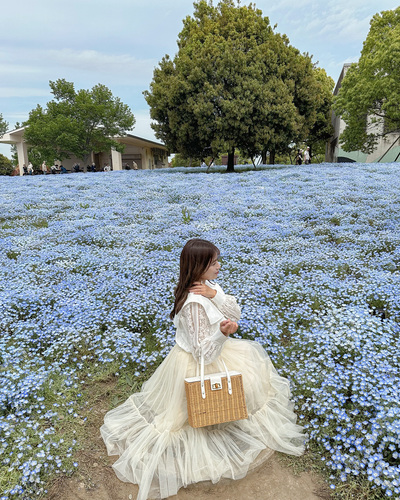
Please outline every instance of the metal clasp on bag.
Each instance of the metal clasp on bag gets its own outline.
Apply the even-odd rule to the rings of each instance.
[[[201,371],[201,394],[203,399],[205,399],[206,395],[204,379],[204,355],[201,350],[201,361],[200,365]],[[210,385],[212,390],[222,390],[222,380],[220,375],[216,377],[210,377]],[[227,380],[228,392],[229,395],[232,395],[232,388],[231,377],[229,372],[224,361],[221,359],[223,365],[225,370]],[[215,382],[215,388],[213,386]]]
[[[215,391],[218,390],[222,390],[222,381],[221,377],[210,377],[210,380],[211,390]]]

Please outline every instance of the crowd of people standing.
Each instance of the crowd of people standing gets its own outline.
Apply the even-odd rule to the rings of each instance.
[[[36,168],[36,170],[30,160],[28,164],[29,165],[23,164],[23,175],[29,175],[42,174],[44,175],[51,174],[68,173],[67,169],[61,164],[54,163],[52,166],[48,167],[45,161],[41,164],[40,169]]]
[[[80,166],[80,164],[76,162],[73,166],[71,170],[69,170],[60,163],[54,162],[49,168],[44,160],[39,168],[35,168],[30,160],[28,164],[29,165],[23,164],[23,175],[30,175],[43,174],[41,175],[54,174],[77,173],[86,171]],[[88,172],[95,172],[100,171],[97,167],[94,161],[89,165],[87,165],[86,170]],[[113,170],[109,163],[105,163],[101,171],[107,172]]]

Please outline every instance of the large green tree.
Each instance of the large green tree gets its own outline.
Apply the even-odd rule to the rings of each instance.
[[[47,103],[45,110],[39,105],[30,112],[25,135],[26,142],[33,146],[43,159],[52,161],[56,158],[61,160],[74,156],[86,162],[91,152],[105,151],[114,148],[119,151],[123,151],[123,146],[112,138],[125,135],[127,130],[131,129],[135,122],[135,118],[127,105],[121,102],[119,98],[113,96],[110,90],[102,84],[95,85],[91,90],[83,90],[75,91],[74,84],[62,78],[54,82],[50,80],[50,86],[54,99]]]
[[[346,123],[346,127],[341,137],[341,143],[344,150],[349,151],[360,150],[366,153],[371,153],[380,137],[390,132],[399,131],[400,125],[400,6],[396,9],[379,13],[372,18],[369,32],[363,46],[359,62],[351,65],[344,78],[337,97],[334,102],[335,113],[343,118]]]
[[[5,156],[1,154],[0,155],[0,175],[11,175],[13,171],[13,169],[12,162]]]
[[[312,125],[308,128],[308,134],[303,138],[303,142],[311,148],[313,156],[320,155],[324,157],[325,153],[326,141],[333,135],[334,131],[331,119],[332,110],[333,92],[335,83],[333,79],[327,75],[325,70],[315,66],[313,70],[314,76],[313,82],[315,86],[313,92],[315,101],[312,109],[314,114],[311,121]]]
[[[3,117],[3,116],[0,112],[0,138],[7,132],[8,128],[8,124]]]
[[[149,91],[144,93],[151,110],[151,116],[155,121],[153,128],[157,137],[168,145],[169,150],[180,153],[185,157],[200,158],[206,156],[216,156],[221,152],[228,151],[228,171],[233,169],[234,150],[236,146],[245,156],[253,156],[269,150],[272,162],[276,153],[286,148],[289,143],[307,139],[317,118],[318,108],[322,103],[318,94],[320,86],[316,78],[311,58],[290,46],[288,38],[274,32],[267,18],[251,4],[247,6],[239,6],[232,0],[221,0],[217,6],[204,0],[194,3],[194,15],[183,20],[183,28],[178,37],[178,52],[172,60],[167,54],[155,70]]]

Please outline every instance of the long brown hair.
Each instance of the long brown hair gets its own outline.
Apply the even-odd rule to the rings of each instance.
[[[218,248],[212,243],[206,240],[196,238],[188,241],[182,250],[180,258],[180,269],[179,280],[174,292],[175,298],[174,306],[170,314],[170,318],[173,319],[183,306],[187,298],[191,286],[195,281],[199,281],[201,277],[207,270],[215,256],[219,256],[220,252]]]

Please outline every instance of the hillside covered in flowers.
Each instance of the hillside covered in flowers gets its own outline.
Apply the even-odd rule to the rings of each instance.
[[[80,413],[84,404],[83,389],[110,369],[118,376],[142,377],[164,358],[174,343],[174,330],[169,317],[182,246],[192,236],[211,240],[221,249],[221,286],[240,301],[242,316],[238,336],[254,339],[264,345],[279,371],[290,379],[299,422],[307,428],[309,444],[319,449],[321,459],[331,472],[332,487],[363,476],[384,497],[400,498],[400,244],[399,164],[344,164],[279,167],[231,174],[163,170],[3,178],[0,185],[0,500],[37,498],[45,491],[47,479],[57,473],[68,473],[80,465],[73,458],[79,444],[73,435],[62,435],[57,431],[60,420],[84,426]]]

